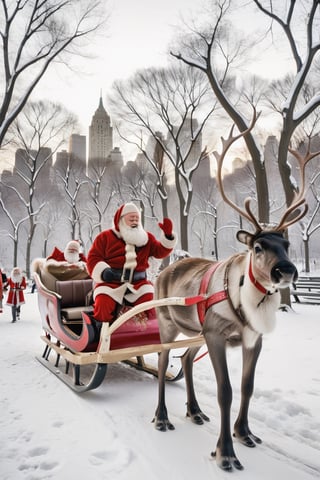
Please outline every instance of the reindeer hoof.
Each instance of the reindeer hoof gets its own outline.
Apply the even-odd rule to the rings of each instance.
[[[189,412],[187,412],[186,416],[190,418],[192,422],[198,425],[202,425],[204,422],[204,421],[208,422],[210,421],[209,417],[202,412],[201,411],[193,414],[192,414]]]
[[[160,420],[155,417],[152,421],[155,425],[155,428],[160,431],[175,430],[175,428],[174,426],[168,419],[164,420]]]
[[[235,434],[233,436],[239,440],[242,444],[250,448],[254,448],[256,445],[257,444],[261,444],[262,442],[262,440],[258,437],[254,435],[250,432],[248,435],[244,436],[239,436]]]
[[[232,471],[233,469],[234,468],[238,470],[243,470],[244,468],[242,464],[240,462],[235,456],[229,457],[223,457],[217,458],[216,452],[211,452],[211,456],[215,458],[216,458],[217,464],[222,470],[227,471]]]

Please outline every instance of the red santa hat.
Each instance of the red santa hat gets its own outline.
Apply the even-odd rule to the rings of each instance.
[[[114,216],[114,225],[116,230],[120,232],[119,225],[120,218],[130,213],[135,213],[139,215],[140,218],[140,210],[134,203],[130,202],[129,203],[123,204],[116,212]]]

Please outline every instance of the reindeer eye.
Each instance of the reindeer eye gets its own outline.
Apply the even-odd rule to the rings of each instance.
[[[254,248],[255,253],[258,254],[262,252],[262,249],[260,245],[255,245]]]

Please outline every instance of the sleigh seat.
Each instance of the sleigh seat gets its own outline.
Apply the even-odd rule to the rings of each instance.
[[[93,306],[89,305],[90,301],[89,296],[90,298],[93,286],[92,279],[83,279],[85,280],[56,281],[55,290],[61,297],[60,310],[63,323],[77,323],[82,324],[82,312],[91,313],[93,312]]]

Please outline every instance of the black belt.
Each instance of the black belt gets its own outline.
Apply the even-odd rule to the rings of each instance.
[[[146,271],[140,271],[134,272],[131,279],[130,280],[131,274],[131,270],[129,269],[121,270],[123,269],[116,269],[112,268],[110,269],[113,275],[113,282],[136,282],[141,280],[145,280],[147,277]]]

